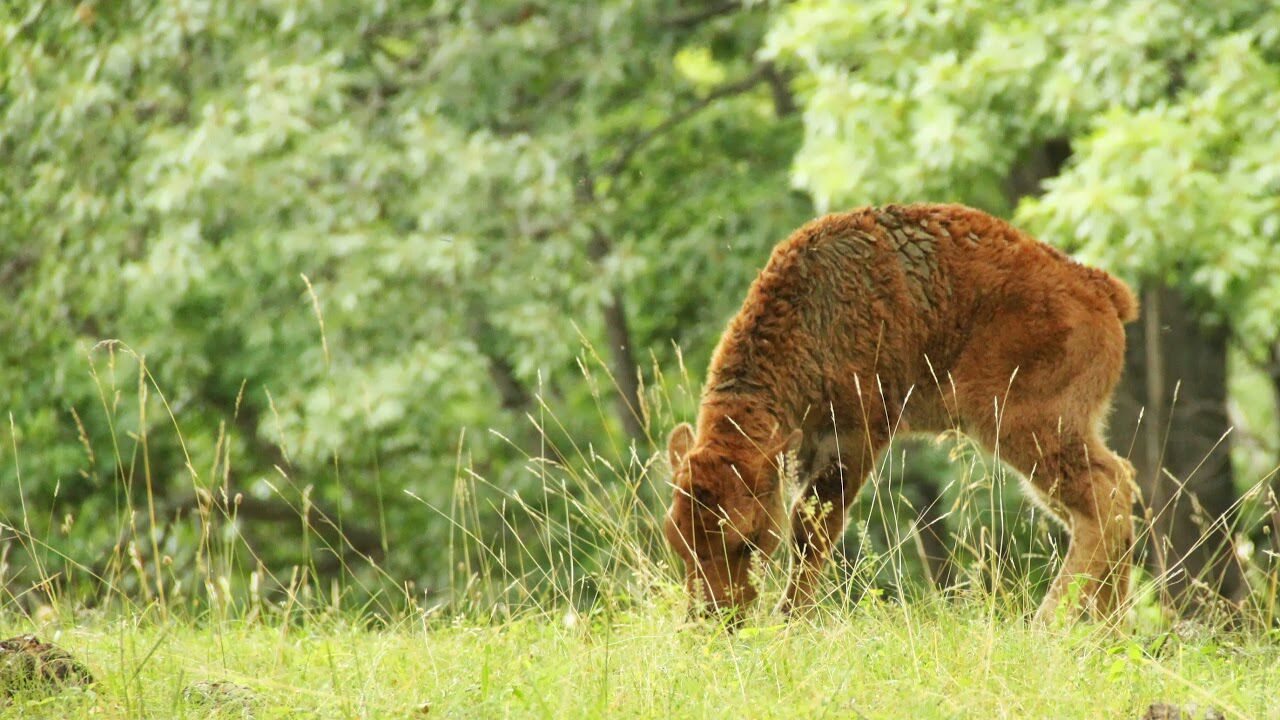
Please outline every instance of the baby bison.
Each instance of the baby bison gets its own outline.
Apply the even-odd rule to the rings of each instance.
[[[1024,474],[1035,499],[1066,526],[1072,536],[1062,569],[1038,613],[1045,620],[1077,581],[1082,608],[1105,618],[1122,604],[1128,589],[1131,541],[1132,467],[1106,447],[1100,432],[1124,362],[1124,323],[1134,320],[1138,306],[1129,288],[1108,274],[1082,265],[993,216],[959,205],[912,204],[863,209],[813,220],[776,247],[713,354],[695,430],[686,423],[675,428],[668,443],[675,490],[664,532],[685,564],[690,595],[715,610],[741,608],[758,595],[748,574],[753,556],[770,554],[788,531],[795,556],[782,607],[788,613],[812,604],[824,557],[845,528],[846,510],[894,433],[962,429]],[[778,458],[794,451],[802,492],[785,531]]]

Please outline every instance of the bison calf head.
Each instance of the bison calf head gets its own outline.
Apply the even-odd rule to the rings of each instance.
[[[751,443],[712,447],[699,446],[691,425],[680,424],[671,434],[668,451],[673,471],[674,495],[665,519],[665,536],[685,566],[686,583],[695,611],[708,610],[719,613],[739,611],[752,602],[758,593],[749,574],[753,557],[769,555],[778,545],[781,535],[782,500],[776,458],[799,443],[799,432],[782,441],[770,440],[764,447]]]

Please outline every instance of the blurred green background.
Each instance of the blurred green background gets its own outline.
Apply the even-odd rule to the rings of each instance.
[[[372,559],[371,579],[441,598],[458,582],[460,536],[554,561],[558,554],[612,556],[607,541],[529,550],[549,521],[548,467],[559,492],[582,498],[574,479],[632,492],[650,510],[666,498],[658,452],[672,423],[691,418],[708,353],[774,244],[811,216],[861,205],[924,200],[964,202],[1010,219],[1047,241],[1125,277],[1141,293],[1146,313],[1130,330],[1129,370],[1112,425],[1113,444],[1138,465],[1153,528],[1144,557],[1161,572],[1181,559],[1212,593],[1240,600],[1272,573],[1273,477],[1280,435],[1280,3],[1232,0],[842,2],[837,0],[379,1],[8,2],[0,11],[0,399],[7,418],[0,460],[0,573],[10,602],[29,603],[62,591],[90,602],[103,578],[127,595],[199,593],[209,577],[258,570],[285,586],[299,566],[320,580]],[[866,501],[858,517],[936,530],[920,557],[945,549],[984,514],[948,512],[969,482],[946,458],[954,445],[912,445],[899,507],[882,512]],[[1025,550],[1042,531],[1028,521],[1010,543]],[[915,572],[946,577],[948,561]],[[1173,593],[1191,587],[1172,573]]]

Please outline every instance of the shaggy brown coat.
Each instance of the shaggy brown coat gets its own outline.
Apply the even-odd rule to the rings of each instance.
[[[1129,288],[1105,272],[1084,266],[993,216],[959,205],[916,204],[862,209],[812,220],[778,245],[722,337],[710,365],[695,432],[687,423],[675,428],[668,443],[676,491],[666,519],[665,535],[685,562],[689,593],[718,609],[745,605],[757,595],[747,573],[752,554],[773,552],[785,532],[777,459],[795,450],[803,490],[788,527],[796,557],[782,606],[787,611],[810,604],[823,560],[844,529],[846,510],[893,434],[961,429],[1024,474],[1035,498],[1067,527],[1072,537],[1061,572],[1041,607],[1041,617],[1053,611],[1074,579],[1082,579],[1082,607],[1103,616],[1113,613],[1126,597],[1130,565],[1132,468],[1105,445],[1100,432],[1124,362],[1124,324],[1137,316],[1137,304]]]

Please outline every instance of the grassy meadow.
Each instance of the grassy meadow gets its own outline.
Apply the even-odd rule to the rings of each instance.
[[[0,718],[410,718],[744,717],[753,718],[1141,718],[1153,703],[1216,712],[1227,718],[1280,718],[1280,631],[1275,630],[1276,584],[1260,560],[1248,563],[1255,592],[1236,614],[1209,611],[1187,620],[1160,602],[1161,579],[1137,570],[1134,601],[1119,626],[1063,622],[1044,628],[1028,621],[1063,552],[1064,533],[1021,495],[1016,477],[959,433],[947,433],[922,446],[903,442],[887,453],[851,514],[851,524],[826,580],[824,599],[811,617],[788,621],[772,610],[788,567],[784,552],[754,568],[764,599],[735,631],[709,620],[691,620],[677,563],[659,534],[670,470],[657,446],[627,455],[574,444],[547,403],[531,422],[544,441],[541,453],[525,457],[533,488],[496,485],[460,449],[448,506],[436,506],[407,490],[404,495],[428,506],[447,538],[426,561],[451,568],[445,584],[423,588],[397,575],[341,531],[343,521],[310,505],[310,485],[280,466],[270,486],[296,513],[296,533],[278,539],[305,548],[303,560],[285,572],[262,563],[263,541],[249,538],[230,451],[215,450],[208,470],[194,456],[188,466],[195,505],[185,521],[189,534],[153,522],[147,444],[163,431],[188,448],[179,416],[139,361],[139,401],[165,419],[151,435],[111,429],[120,467],[121,509],[101,524],[119,534],[107,557],[94,557],[63,543],[54,523],[38,523],[43,510],[25,501],[2,518],[17,550],[1,561],[0,638],[30,633],[71,653],[93,673],[96,684],[59,690],[10,681]],[[960,529],[949,536],[947,588],[929,581],[922,508],[914,507],[906,470],[940,451],[954,475],[932,516]],[[666,393],[691,394],[687,373],[655,392],[660,425],[679,403]],[[612,381],[601,363],[584,371],[587,385]],[[20,470],[23,446],[12,428],[9,446]],[[794,497],[796,478],[784,470],[778,481]],[[209,694],[198,689],[207,683],[230,683]],[[0,656],[0,676],[14,662]],[[343,482],[337,459],[332,482]]]
[[[96,575],[89,561],[58,554],[50,541],[22,536],[33,558],[60,559],[67,577],[51,572],[24,593],[9,593],[0,613],[0,637],[31,633],[72,653],[94,673],[96,685],[53,693],[22,686],[0,709],[0,718],[411,718],[747,717],[763,718],[1141,718],[1153,703],[1214,710],[1229,718],[1280,718],[1280,644],[1266,602],[1256,601],[1233,623],[1213,614],[1190,620],[1160,608],[1157,579],[1138,571],[1134,603],[1119,628],[1085,623],[1040,627],[1028,620],[1059,555],[1061,535],[1025,504],[1004,469],[959,437],[948,437],[962,485],[947,511],[975,519],[974,533],[955,536],[953,588],[942,593],[920,578],[920,528],[895,522],[902,514],[899,467],[911,461],[904,455],[888,456],[853,516],[852,528],[827,579],[825,600],[810,618],[789,621],[772,611],[786,570],[785,556],[756,568],[765,599],[736,631],[708,620],[690,620],[675,562],[656,536],[662,507],[648,493],[668,472],[652,457],[617,478],[608,463],[561,464],[530,459],[530,470],[542,474],[544,501],[536,506],[511,493],[489,496],[482,476],[459,467],[454,504],[438,514],[452,529],[445,552],[455,571],[446,593],[431,593],[398,581],[371,559],[347,551],[341,573],[325,575],[320,558],[344,555],[317,526],[332,519],[298,515],[313,543],[311,560],[284,578],[251,563],[256,549],[236,533],[235,499],[209,505],[200,516],[207,529],[198,549],[204,582],[195,586],[174,574],[171,559],[149,560],[145,547],[170,542],[142,535],[130,538],[118,560]],[[488,513],[509,517],[508,504],[520,506],[497,541],[483,534]],[[234,682],[231,694],[193,698],[193,683]],[[70,576],[92,585],[92,594],[76,596]],[[128,517],[148,512],[141,504]]]
[[[1086,626],[1057,631],[1042,630],[978,604],[870,604],[791,625],[764,618],[735,635],[685,624],[673,602],[593,617],[531,613],[501,622],[422,617],[375,627],[342,614],[317,616],[295,623],[238,620],[185,622],[140,618],[53,620],[37,629],[80,656],[98,674],[98,685],[53,696],[20,695],[0,712],[4,718],[164,718],[175,717],[344,718],[446,717],[455,718],[733,717],[772,718],[1139,718],[1154,701],[1216,708],[1230,718],[1280,717],[1275,691],[1280,681],[1280,653],[1271,637],[1196,631],[1117,634]],[[184,687],[198,679],[230,680],[253,690],[247,704],[197,705],[184,697]],[[9,619],[6,632],[33,629]]]

